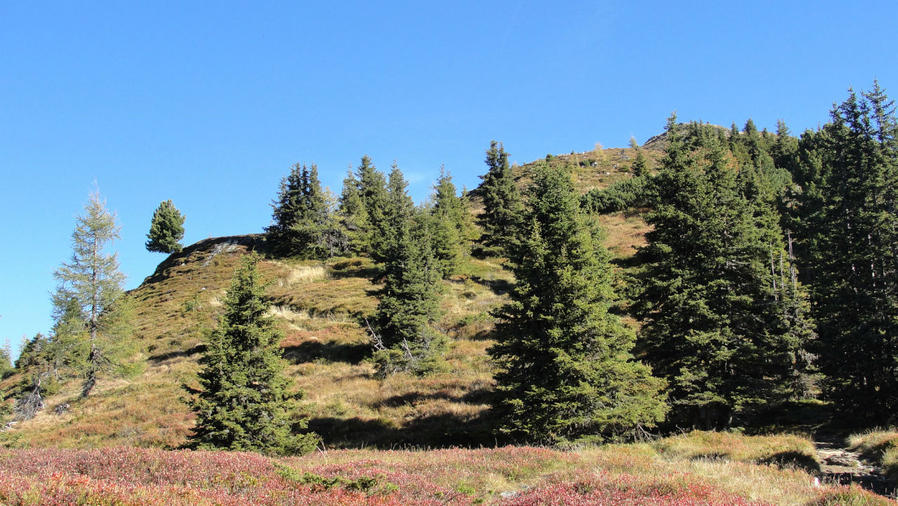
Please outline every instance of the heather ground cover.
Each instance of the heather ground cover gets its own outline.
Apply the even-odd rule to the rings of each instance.
[[[36,449],[0,451],[0,499],[5,504],[503,504],[507,505],[554,504],[891,504],[888,500],[859,489],[827,485],[815,486],[811,475],[799,469],[716,458],[683,458],[660,452],[654,444],[634,444],[569,451],[527,447],[469,450],[460,449],[417,451],[337,450],[290,458],[273,459],[250,453],[168,451],[155,449],[113,448],[85,450]]]

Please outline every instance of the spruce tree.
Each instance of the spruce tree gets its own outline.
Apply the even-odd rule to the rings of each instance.
[[[388,204],[384,220],[383,286],[375,318],[377,332],[375,336],[375,360],[381,375],[402,371],[424,374],[440,368],[441,357],[446,345],[446,339],[432,327],[438,314],[440,270],[433,254],[432,241],[424,213],[416,210],[406,191],[407,184],[398,168],[394,167],[389,179]]]
[[[119,230],[115,223],[115,218],[107,210],[98,193],[93,193],[85,209],[85,214],[77,218],[77,224],[72,236],[73,254],[71,262],[63,264],[54,274],[59,284],[56,297],[60,300],[72,301],[80,308],[85,320],[88,343],[88,354],[84,362],[82,396],[88,396],[101,373],[113,366],[113,358],[108,351],[115,346],[115,341],[125,339],[127,335],[115,335],[123,328],[119,323],[128,317],[120,311],[123,292],[121,287],[125,276],[119,272],[116,254],[106,255],[104,251],[108,244],[119,237]]]
[[[820,324],[819,366],[826,375],[825,392],[841,412],[866,423],[889,423],[898,409],[898,308],[898,206],[898,123],[893,105],[877,83],[873,90],[859,95],[852,91],[847,99],[832,111],[832,122],[816,135],[819,139],[814,156],[807,157],[801,172],[812,177],[806,205],[807,229],[806,260],[813,275],[814,313]]]
[[[308,453],[317,445],[318,437],[312,433],[296,433],[305,428],[305,421],[296,417],[295,401],[300,395],[290,392],[291,382],[284,373],[284,363],[279,345],[281,337],[272,320],[267,314],[269,308],[257,270],[258,256],[247,256],[241,263],[225,296],[224,311],[215,330],[210,337],[200,362],[202,368],[199,374],[201,388],[189,402],[196,415],[196,425],[191,440],[192,446],[203,449],[224,449],[236,451],[255,451],[268,454]]]
[[[502,420],[501,430],[515,439],[538,443],[555,443],[585,438],[602,439],[618,437],[640,426],[651,426],[662,420],[666,409],[661,392],[664,382],[652,377],[648,367],[634,360],[630,352],[634,344],[634,335],[609,311],[614,301],[610,255],[600,244],[600,232],[592,227],[582,212],[568,172],[541,167],[529,192],[529,210],[523,218],[519,243],[509,250],[509,258],[516,280],[511,296],[511,303],[496,313],[500,320],[495,332],[497,343],[489,351],[498,368],[496,376],[498,397],[494,408]]]
[[[339,200],[338,213],[341,225],[346,234],[349,245],[349,250],[356,254],[367,253],[367,241],[368,223],[367,212],[361,194],[360,183],[351,169],[344,180]]]
[[[463,260],[469,251],[469,239],[471,235],[471,225],[469,219],[469,214],[464,201],[457,195],[455,186],[450,175],[442,167],[440,177],[434,188],[434,193],[431,207],[433,247],[435,257],[443,278],[447,278],[458,271]]]
[[[648,175],[648,168],[646,159],[644,153],[637,146],[636,151],[636,157],[632,166],[631,171],[634,177],[640,177]]]
[[[179,241],[183,238],[185,230],[183,226],[185,218],[173,204],[170,199],[161,203],[155,211],[152,218],[150,230],[147,237],[146,247],[148,251],[155,252],[172,253],[181,251],[182,247]]]
[[[308,166],[296,164],[291,170],[289,175],[282,179],[277,200],[273,204],[273,223],[266,230],[273,249],[280,254],[296,255],[306,258],[322,259],[345,252],[348,247],[347,241],[334,219],[331,207],[328,202],[327,192],[322,189],[318,176],[317,165]]]
[[[733,162],[738,159],[708,128],[697,124],[681,127],[672,116],[667,128],[668,148],[655,184],[658,200],[647,220],[654,229],[646,235],[650,244],[638,253],[644,263],[642,291],[635,307],[644,320],[639,344],[656,373],[669,380],[673,422],[707,428],[729,426],[734,416],[792,396],[799,375],[802,350],[814,333],[807,315],[807,299],[801,288],[786,273],[789,269],[773,201],[772,185],[748,157],[741,168]]]
[[[481,176],[482,182],[478,190],[483,202],[484,210],[478,217],[478,222],[484,231],[481,240],[487,253],[502,255],[512,245],[518,236],[517,229],[518,219],[522,211],[519,193],[516,187],[508,160],[508,156],[501,144],[493,139],[486,154],[487,173]]]

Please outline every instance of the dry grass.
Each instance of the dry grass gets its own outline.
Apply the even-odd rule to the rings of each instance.
[[[863,458],[880,466],[888,477],[894,481],[898,481],[898,431],[894,428],[887,429],[875,429],[862,433],[851,435],[848,440],[851,449],[860,452]]]
[[[798,467],[811,470],[820,469],[816,459],[816,451],[812,441],[799,436],[786,434],[773,436],[746,436],[738,433],[707,431],[694,431],[689,433],[660,440],[653,445],[661,455],[672,459],[705,460],[725,460],[738,462],[761,463]]]

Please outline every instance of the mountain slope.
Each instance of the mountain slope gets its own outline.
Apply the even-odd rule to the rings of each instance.
[[[375,312],[377,286],[369,280],[373,265],[365,258],[334,258],[324,262],[264,258],[260,265],[274,315],[284,335],[282,347],[297,387],[306,393],[304,401],[311,429],[319,433],[327,446],[341,447],[413,445],[440,446],[493,444],[487,412],[493,386],[491,365],[485,352],[492,342],[486,337],[494,322],[489,312],[504,301],[512,276],[501,268],[501,259],[468,259],[462,273],[442,283],[442,317],[437,326],[451,337],[448,371],[423,378],[399,373],[383,381],[374,378],[364,320]],[[261,248],[261,235],[249,235],[202,240],[167,258],[141,286],[130,293],[135,303],[135,338],[140,351],[131,358],[130,377],[104,378],[89,399],[78,399],[77,380],[73,379],[47,399],[47,408],[34,418],[0,434],[0,443],[12,446],[88,447],[122,445],[173,448],[183,443],[194,421],[182,398],[186,393],[181,385],[195,385],[199,358],[205,338],[215,325],[221,301],[240,256]],[[550,156],[545,160],[513,168],[520,185],[526,185],[534,163],[571,166],[581,192],[628,177],[634,155],[631,149],[609,149],[577,154]],[[620,214],[597,217],[606,230],[606,244],[618,257],[631,255],[647,229],[638,214]],[[8,393],[21,378],[17,375],[0,382],[0,388]],[[660,156],[655,150],[645,150],[652,162]],[[68,409],[56,415],[56,406],[68,405]]]

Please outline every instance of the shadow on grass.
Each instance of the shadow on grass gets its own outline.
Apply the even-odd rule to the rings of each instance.
[[[820,465],[813,457],[804,453],[796,451],[786,451],[777,453],[758,461],[759,464],[775,465],[780,468],[791,468],[800,469],[810,473],[817,473],[821,470]]]
[[[298,345],[283,348],[283,355],[285,359],[295,364],[310,362],[321,359],[331,362],[346,362],[355,365],[370,357],[372,352],[371,345],[367,343],[344,343],[307,341]]]
[[[474,416],[462,416],[451,414],[440,414],[412,420],[402,427],[397,427],[378,419],[366,420],[355,418],[343,419],[332,417],[312,418],[308,424],[308,428],[320,435],[327,446],[333,448],[366,448],[386,449],[409,448],[449,448],[460,447],[473,448],[495,444],[493,418],[485,414]]]
[[[424,401],[433,400],[445,400],[453,402],[472,404],[489,404],[495,395],[495,391],[488,389],[476,389],[459,396],[451,395],[444,392],[427,393],[413,392],[394,396],[372,404],[373,408],[382,408],[386,407],[393,408],[408,405],[414,405]]]
[[[382,271],[369,260],[360,258],[350,258],[338,261],[332,264],[329,272],[333,278],[353,278],[353,277],[370,279],[380,275]]]
[[[157,363],[172,359],[186,357],[201,353],[206,350],[206,345],[202,343],[186,350],[179,350],[153,355],[148,357],[148,360],[152,362]]]
[[[491,290],[495,295],[503,295],[508,293],[512,289],[513,285],[510,281],[503,279],[488,279],[478,276],[471,276],[470,279],[476,283],[481,285]]]

